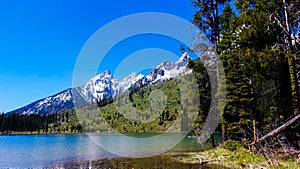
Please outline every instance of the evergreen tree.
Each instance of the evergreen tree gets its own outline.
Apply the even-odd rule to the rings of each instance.
[[[222,9],[223,5],[225,2],[229,2],[231,0],[192,0],[193,5],[197,8],[196,12],[194,13],[193,24],[197,26],[200,30],[201,32],[205,33],[205,34],[214,45],[216,50],[217,48],[217,43],[219,39],[220,31],[220,22],[219,20],[220,12]]]

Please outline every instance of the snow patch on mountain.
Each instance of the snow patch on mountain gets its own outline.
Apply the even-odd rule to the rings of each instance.
[[[135,85],[135,87],[144,87],[149,85],[153,85],[164,81],[173,78],[190,73],[193,71],[185,66],[187,65],[189,58],[191,57],[186,53],[184,53],[179,59],[178,61],[172,63],[167,61],[163,62],[157,66],[146,76],[138,81]]]
[[[82,86],[70,89],[65,90],[55,95],[39,100],[28,105],[7,113],[12,113],[16,112],[22,114],[26,114],[41,113],[39,114],[53,113],[79,105],[87,104],[102,100],[107,98],[111,98],[122,93],[123,92],[135,87],[143,87],[160,83],[166,80],[190,73],[192,70],[187,68],[186,66],[190,57],[186,52],[175,62],[171,62],[165,61],[158,65],[146,76],[141,74],[133,73],[124,78],[120,82],[118,79],[114,79],[112,73],[108,70],[92,78]]]

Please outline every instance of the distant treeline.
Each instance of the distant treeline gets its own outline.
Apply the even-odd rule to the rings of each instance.
[[[52,132],[50,133],[58,132],[56,133],[65,132],[79,132],[83,131],[81,125],[75,122],[74,121],[75,116],[67,111],[66,112],[51,114],[34,114],[24,115],[16,113],[10,114],[9,115],[2,113],[0,116],[0,130],[2,134],[8,134],[12,132],[28,132],[47,133]]]

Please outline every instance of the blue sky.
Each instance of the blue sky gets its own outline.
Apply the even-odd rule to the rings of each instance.
[[[38,99],[52,95],[64,89],[72,87],[72,76],[75,63],[78,56],[83,46],[89,38],[92,35],[100,28],[106,24],[118,18],[131,14],[142,12],[161,12],[175,15],[185,19],[191,22],[194,12],[194,8],[189,0],[165,0],[161,1],[155,0],[141,0],[137,1],[133,0],[89,0],[85,1],[81,0],[53,0],[49,1],[23,0],[2,0],[0,3],[0,53],[1,60],[0,65],[0,111],[9,111],[28,104]],[[114,47],[103,62],[103,66],[99,66],[99,72],[108,69],[114,69],[116,66],[115,59],[124,55],[128,55],[144,48],[160,48],[174,53],[180,55],[179,47],[181,43],[173,39],[154,35],[145,35],[141,36],[135,36],[121,42]]]

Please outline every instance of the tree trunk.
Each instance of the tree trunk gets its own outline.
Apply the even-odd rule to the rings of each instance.
[[[300,101],[299,86],[297,74],[295,60],[294,56],[292,59],[292,65],[293,71],[292,73],[294,78],[295,84],[296,96],[297,108],[299,112],[300,106]],[[292,41],[291,33],[290,29],[288,13],[285,0],[283,0],[284,7],[284,11],[285,19],[286,29],[288,34],[289,48],[291,53],[294,54],[293,46]]]

